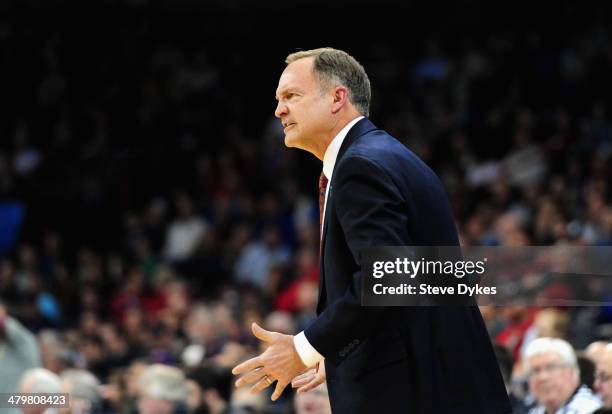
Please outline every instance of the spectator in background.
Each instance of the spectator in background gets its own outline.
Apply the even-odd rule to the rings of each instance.
[[[148,366],[145,360],[141,359],[134,359],[131,363],[123,372],[123,379],[120,383],[124,384],[123,389],[121,389],[121,384],[117,384],[117,389],[113,391],[118,395],[114,395],[114,402],[116,406],[123,405],[127,412],[138,412],[138,401],[141,389],[140,380],[142,373],[146,370]]]
[[[319,280],[319,266],[317,254],[312,248],[302,248],[296,253],[295,276],[284,290],[277,295],[276,306],[278,309],[294,313],[307,313],[306,318],[310,319],[314,317],[316,306],[316,292],[311,303],[306,303],[309,301],[304,296],[304,292],[310,285],[317,291]]]
[[[548,308],[540,310],[535,318],[534,325],[537,331],[537,336],[542,337],[548,337],[565,339],[567,336],[569,324],[569,318],[568,313],[564,310],[562,311],[555,308]]]
[[[585,356],[591,360],[595,365],[599,365],[599,360],[604,356],[605,350],[608,344],[607,342],[603,341],[595,341],[588,345],[584,352]]]
[[[271,226],[264,229],[262,239],[257,241],[252,242],[244,248],[235,265],[234,272],[235,279],[240,282],[254,285],[262,290],[266,290],[268,282],[268,275],[273,266],[280,265],[287,263],[290,258],[290,251],[281,244],[280,231],[275,227]]]
[[[231,409],[240,414],[256,414],[262,413],[267,406],[266,396],[262,393],[254,394],[247,389],[243,387],[234,390],[231,396]],[[233,414],[235,413],[229,411]]]
[[[100,382],[93,374],[85,370],[74,369],[70,369],[62,372],[60,377],[61,379],[62,392],[70,394],[70,409],[60,410],[60,414],[68,414],[72,413],[85,414],[90,414],[101,413],[101,406],[102,400],[99,392]]]
[[[590,414],[601,406],[600,400],[585,386],[580,384],[580,375],[574,350],[571,345],[564,340],[555,338],[538,338],[531,342],[527,348],[524,357],[525,370],[529,379],[530,389],[537,401],[537,406],[530,410],[528,414],[550,414],[560,412],[570,414]]]
[[[528,186],[537,184],[542,180],[546,172],[547,167],[544,155],[539,147],[531,143],[528,134],[523,132],[517,132],[515,138],[515,148],[507,155],[503,161],[504,172],[506,173],[511,184],[518,186]],[[522,113],[519,117],[526,114]]]
[[[61,393],[62,391],[60,378],[55,374],[43,368],[34,368],[27,371],[22,376],[19,388],[19,392],[24,393]],[[59,412],[57,408],[46,408],[42,406],[33,406],[21,409],[23,414],[55,414]]]
[[[605,348],[597,365],[595,380],[595,387],[602,399],[604,409],[612,410],[612,342],[605,347]]]
[[[327,387],[325,383],[323,383],[308,392],[297,393],[294,401],[295,413],[298,414],[332,414]]]
[[[24,327],[20,322],[8,315],[5,307],[0,301],[0,393],[11,393],[17,391],[17,381],[27,370],[41,366],[41,359],[35,336]]]
[[[523,355],[528,345],[536,338],[541,337],[567,339],[567,335],[569,322],[569,318],[567,312],[554,308],[546,308],[537,311],[534,316],[533,322],[531,325],[525,332],[522,345],[521,344],[520,354]]]
[[[520,350],[525,338],[526,333],[532,325],[537,313],[537,309],[532,307],[520,306],[510,306],[502,307],[500,312],[506,326],[495,336],[495,341],[509,349],[512,353],[515,360],[519,360],[521,355]]]
[[[295,334],[295,327],[294,322],[290,314],[286,312],[280,311],[275,311],[269,314],[268,314],[264,321],[265,329],[286,334],[291,335]]]
[[[217,322],[214,318],[210,309],[201,303],[192,308],[183,325],[183,330],[188,341],[182,355],[183,363],[188,366],[196,366],[200,364],[205,357],[210,357],[220,351],[218,339]]]
[[[155,364],[145,368],[140,375],[138,380],[139,386],[138,412],[141,414],[173,414],[186,413],[187,393],[187,381],[182,371],[178,368],[159,364]]]
[[[236,414],[242,411],[230,406],[229,402],[232,388],[233,377],[229,368],[224,368],[211,364],[205,364],[190,371],[187,376],[192,382],[191,386],[192,390],[200,392],[200,402],[199,407],[204,406],[208,414]],[[194,400],[195,395],[190,395],[190,399]],[[190,404],[193,410],[195,404]],[[194,384],[198,390],[194,390]]]
[[[177,217],[168,227],[164,251],[165,258],[171,262],[179,262],[190,258],[194,252],[200,240],[208,229],[208,225],[204,219],[198,216],[195,211],[191,198],[185,194],[180,194],[176,196],[175,202],[177,213]]]

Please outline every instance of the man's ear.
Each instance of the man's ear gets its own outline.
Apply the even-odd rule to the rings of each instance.
[[[347,88],[343,86],[335,86],[332,90],[332,96],[333,100],[332,107],[332,113],[335,114],[339,112],[349,101],[349,92]]]

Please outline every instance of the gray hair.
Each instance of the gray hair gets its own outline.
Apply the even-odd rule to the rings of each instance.
[[[343,51],[328,47],[296,52],[287,56],[285,62],[289,64],[297,60],[309,57],[314,57],[313,67],[313,71],[320,83],[322,92],[327,91],[331,85],[341,85],[346,87],[349,92],[349,100],[363,116],[369,116],[369,111],[371,96],[371,89],[369,79],[362,65],[353,57]]]
[[[146,396],[152,398],[176,403],[178,402],[182,403],[186,402],[187,396],[187,382],[185,376],[181,370],[175,367],[159,364],[155,364],[145,368],[139,377],[139,381],[141,396]]]
[[[572,346],[567,341],[557,338],[541,337],[543,338],[538,338],[532,341],[527,347],[524,354],[524,363],[527,372],[530,368],[529,363],[529,359],[537,355],[551,353],[556,353],[560,358],[563,364],[573,368],[576,374],[579,375],[579,369],[575,352]]]
[[[42,368],[34,368],[28,370],[22,375],[20,388],[21,392],[28,393],[61,393],[61,384],[59,376],[49,370]]]
[[[68,385],[70,389],[70,394],[71,398],[77,398],[88,401],[93,405],[98,405],[101,401],[101,397],[99,391],[100,382],[93,374],[88,371],[79,369],[69,369],[62,372],[60,376],[64,384]]]

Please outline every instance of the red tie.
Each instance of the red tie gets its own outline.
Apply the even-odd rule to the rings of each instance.
[[[320,242],[322,242],[323,224],[324,214],[325,196],[328,180],[322,171],[320,176],[319,183],[319,200],[320,222]]]

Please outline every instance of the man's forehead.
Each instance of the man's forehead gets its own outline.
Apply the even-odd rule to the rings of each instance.
[[[295,80],[295,75],[293,72],[285,70],[281,75],[279,79],[279,81],[277,89],[277,93],[279,93],[291,86],[292,82],[296,81]]]
[[[277,95],[287,89],[298,84],[303,84],[313,80],[311,68],[312,62],[312,58],[304,58],[293,62],[288,65],[280,76],[277,91]]]

